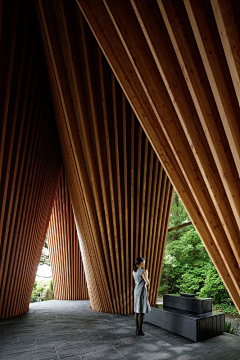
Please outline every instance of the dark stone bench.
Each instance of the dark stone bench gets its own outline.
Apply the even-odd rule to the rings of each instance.
[[[173,333],[175,333],[190,339],[196,342],[219,335],[225,331],[225,313],[212,312],[212,299],[202,299],[194,297],[174,295],[164,295],[163,300],[163,305],[156,305],[155,307],[151,307],[151,312],[145,314],[144,322],[150,323],[160,327]]]

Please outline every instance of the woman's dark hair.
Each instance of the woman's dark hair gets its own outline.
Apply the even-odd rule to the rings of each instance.
[[[146,260],[142,257],[137,257],[136,261],[135,259],[134,270],[133,268],[134,272],[136,272],[138,268],[137,269],[137,265],[138,265],[142,262]]]

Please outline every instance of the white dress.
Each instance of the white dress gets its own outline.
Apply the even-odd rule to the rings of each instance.
[[[137,269],[137,272],[133,271],[133,275],[135,282],[136,285],[134,291],[134,312],[139,313],[147,313],[151,311],[151,309],[148,298],[147,290],[147,286],[145,281],[142,276],[142,273],[146,270],[142,269]]]

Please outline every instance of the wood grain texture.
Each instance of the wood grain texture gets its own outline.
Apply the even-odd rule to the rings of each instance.
[[[65,176],[64,170],[62,170],[59,178],[59,182],[55,198],[47,233],[50,262],[52,273],[54,296],[55,300],[80,300],[89,298],[83,264],[73,212],[68,187]]]
[[[165,173],[137,119],[75,2],[49,1],[41,1],[37,4],[53,96],[67,179],[79,236],[84,266],[92,308],[99,311],[126,314],[133,313],[133,295],[134,285],[132,272],[135,259],[142,254],[146,259],[146,267],[151,268],[150,277],[153,283],[148,294],[152,305],[156,302],[157,292],[162,260],[162,254],[160,249],[164,248],[167,232],[169,213],[173,189]],[[157,229],[154,235],[148,229]],[[158,211],[151,211],[155,204]],[[149,245],[154,241],[154,247]]]
[[[240,239],[239,235],[240,223],[240,186],[239,173],[240,155],[239,62],[239,7],[236,0],[222,1],[190,1],[166,0],[146,1],[124,0],[120,3],[107,0],[76,0],[140,122],[165,170],[178,193],[191,219],[226,286],[236,306],[240,311]],[[138,231],[142,232],[141,226]]]
[[[28,310],[31,294],[51,212],[62,160],[54,114],[47,82],[47,77],[39,31],[36,25],[36,10],[31,2],[27,1],[18,6],[18,2],[2,1],[0,65],[1,71],[0,85],[1,93],[0,120],[0,138],[1,142],[0,163],[0,304],[0,318],[2,319],[22,314]]]

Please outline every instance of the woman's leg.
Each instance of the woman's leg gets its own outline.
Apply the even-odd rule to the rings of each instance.
[[[139,331],[143,332],[142,331],[142,327],[144,315],[144,313],[140,313],[139,316],[139,326],[138,327]]]
[[[139,314],[137,313],[135,313],[135,319],[136,329],[136,333],[138,329],[138,322]]]

